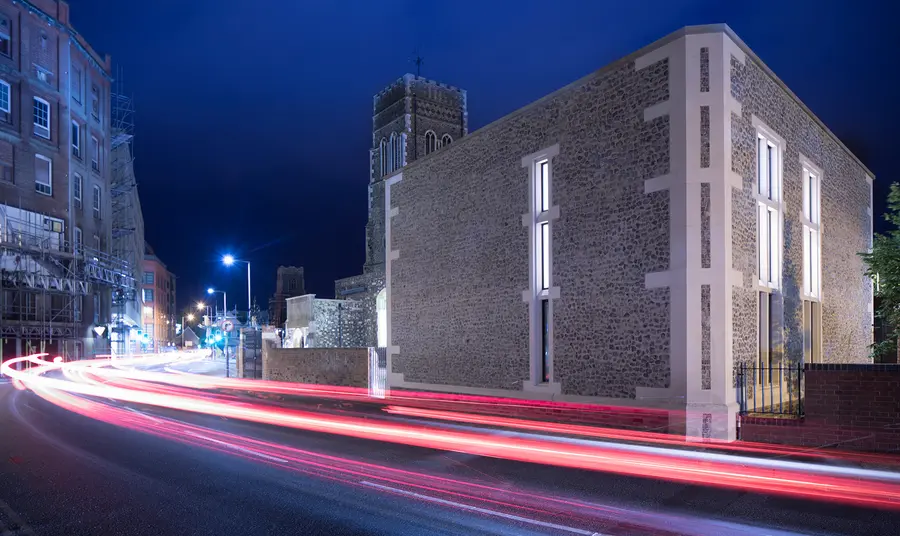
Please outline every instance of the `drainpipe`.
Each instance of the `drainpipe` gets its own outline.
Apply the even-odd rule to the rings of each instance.
[[[339,323],[338,344],[339,347],[343,347],[342,340],[342,305],[340,302],[338,305],[339,319],[338,318]]]

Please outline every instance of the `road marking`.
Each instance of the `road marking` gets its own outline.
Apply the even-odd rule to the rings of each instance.
[[[387,486],[367,481],[360,481],[360,484],[370,487],[413,497],[423,500],[439,504],[451,506],[458,508],[483,514],[495,516],[541,527],[564,531],[585,536],[611,536],[602,533],[536,520],[515,515],[447,500],[425,495],[401,489]]]
[[[238,451],[261,458],[281,463],[288,463],[288,460],[283,459],[258,452],[222,441],[188,431],[184,431],[189,435],[223,446],[230,449]]]

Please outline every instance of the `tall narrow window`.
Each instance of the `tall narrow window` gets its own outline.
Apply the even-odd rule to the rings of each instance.
[[[389,170],[389,150],[386,138],[382,138],[380,145],[380,158],[381,178],[388,174]]]
[[[11,104],[11,86],[6,82],[0,79],[0,120],[6,122],[10,122]]]
[[[38,97],[33,97],[33,112],[34,134],[43,138],[50,139],[50,125],[51,111],[49,102]]]
[[[433,152],[437,149],[437,139],[436,134],[430,130],[425,133],[425,154],[427,155]]]
[[[91,166],[93,171],[100,172],[100,146],[99,141],[96,137],[92,136],[91,141]]]
[[[34,162],[35,166],[35,189],[38,193],[52,197],[53,190],[52,177],[52,159],[36,153]]]
[[[822,360],[821,303],[822,295],[821,286],[821,172],[812,165],[804,163],[802,171],[803,175],[803,310],[804,362],[818,362]]]
[[[770,288],[779,288],[781,269],[781,241],[780,237],[781,217],[780,207],[781,197],[781,169],[778,145],[763,134],[759,134],[757,139],[758,229],[758,272],[760,284]]]
[[[82,250],[83,240],[82,228],[76,227],[74,231],[74,235],[75,247],[74,249],[76,253]]]
[[[452,137],[448,134],[444,134],[441,140],[441,147],[446,146],[451,144],[453,140],[452,141]]]
[[[395,133],[392,133],[390,137],[390,148],[389,166],[388,168],[390,173],[397,169],[396,149],[397,143],[397,138]]]
[[[553,381],[552,353],[552,248],[551,244],[553,211],[551,211],[551,167],[549,156],[544,155],[531,162],[530,168],[532,226],[533,252],[532,267],[534,277],[533,282],[532,323],[531,332],[536,334],[532,348],[532,377],[539,383],[549,383]]]
[[[99,121],[100,113],[100,106],[99,89],[97,85],[92,85],[91,94],[92,92],[91,110],[91,114],[95,120]]]
[[[102,207],[101,200],[101,189],[99,185],[94,185],[93,188],[93,201],[92,199],[93,217],[96,219],[101,219],[102,212],[101,207]]]
[[[71,135],[72,153],[76,158],[81,158],[81,129],[80,125],[76,121],[72,121],[71,131]]]
[[[82,101],[83,85],[82,80],[83,74],[81,69],[77,66],[73,66],[70,83],[71,83],[71,96],[76,102],[81,103]]]
[[[83,190],[83,177],[77,173],[73,173],[73,195],[74,203],[75,207],[79,209],[82,208]]]
[[[0,14],[0,54],[8,57],[12,57],[11,44],[11,24],[9,19],[4,15]]]

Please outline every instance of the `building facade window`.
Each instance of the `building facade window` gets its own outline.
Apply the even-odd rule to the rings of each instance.
[[[82,103],[83,83],[83,71],[78,67],[73,65],[71,83],[71,92],[73,100],[79,103]]]
[[[38,193],[52,197],[53,190],[52,175],[52,162],[50,158],[36,153],[34,162],[35,168],[35,189]]]
[[[154,301],[154,290],[152,289],[145,289],[147,288],[143,289],[143,302],[146,303],[153,303]]]
[[[529,165],[530,210],[531,264],[532,280],[530,314],[532,341],[531,345],[532,363],[532,378],[536,384],[548,384],[555,381],[553,373],[553,306],[554,292],[552,272],[552,225],[557,213],[551,204],[552,196],[552,167],[551,158],[557,153],[548,151],[527,162],[522,162]]]
[[[441,141],[441,147],[443,147],[451,144],[453,140],[452,141],[452,137],[448,134],[446,134],[442,136]]]
[[[76,227],[74,232],[75,250],[76,252],[81,251],[83,243],[83,236],[81,227]]]
[[[821,303],[822,298],[821,285],[821,197],[822,172],[808,163],[804,162],[802,170],[803,176],[803,306],[804,362],[820,362],[822,358]]]
[[[97,85],[92,85],[91,92],[91,114],[95,120],[99,121],[100,113],[100,106],[99,89]]]
[[[145,271],[143,275],[143,284],[146,285],[153,285],[154,283],[154,278],[155,276],[154,272],[150,271]]]
[[[72,121],[71,133],[72,153],[76,158],[81,158],[81,129],[80,125],[76,121]]]
[[[38,97],[33,97],[33,112],[34,134],[46,139],[50,139],[50,129],[51,111],[49,102]]]
[[[425,154],[427,155],[433,152],[437,149],[437,135],[432,131],[430,130],[425,133]]]
[[[0,80],[0,119],[6,122],[10,122],[11,106],[11,85],[5,81]]]
[[[99,185],[93,185],[93,192],[92,201],[93,217],[96,219],[101,219],[102,213],[102,194],[101,189]]]
[[[395,133],[392,133],[390,137],[390,147],[389,168],[389,172],[392,172],[397,169],[397,161],[398,163],[397,154],[397,137]]]
[[[94,245],[94,249],[98,252],[102,252],[102,246],[101,237],[98,235],[94,235],[93,238]]]
[[[757,382],[766,385],[778,377],[773,368],[778,350],[782,341],[780,316],[776,313],[779,309],[782,266],[782,168],[783,141],[764,126],[757,124],[756,149],[756,176],[758,271],[759,290],[758,309],[758,363],[760,372]]]
[[[0,54],[8,57],[12,57],[11,44],[11,24],[9,19],[4,15],[0,15]]]
[[[10,162],[0,161],[0,181],[2,181],[10,183],[14,183],[14,177],[13,166]]]
[[[388,144],[386,139],[382,138],[380,145],[380,169],[381,173],[380,176],[383,177],[388,174],[389,170],[389,163]]]
[[[82,208],[83,192],[83,177],[77,173],[73,173],[73,192],[74,204],[76,208],[80,209]]]
[[[99,140],[94,136],[92,136],[91,141],[91,166],[93,171],[100,172],[100,153]]]

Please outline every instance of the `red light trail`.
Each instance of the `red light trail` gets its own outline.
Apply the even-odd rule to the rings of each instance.
[[[303,430],[526,462],[693,484],[776,494],[807,499],[835,501],[870,507],[900,509],[900,474],[718,454],[708,452],[613,443],[592,440],[580,440],[515,432],[500,434],[488,429],[447,428],[439,423],[405,422],[376,417],[368,418],[266,406],[260,402],[243,400],[231,395],[198,391],[196,387],[226,384],[233,389],[248,390],[248,383],[240,380],[220,381],[197,377],[123,370],[130,362],[121,359],[115,369],[108,368],[110,360],[55,363],[43,360],[41,356],[27,356],[3,364],[3,371],[22,386],[74,411],[79,409],[89,416],[102,416],[104,411],[84,397],[93,397],[230,418]],[[471,415],[389,407],[393,413],[523,429],[536,427],[535,422]],[[589,430],[573,429],[571,424],[556,432],[588,435]],[[12,365],[18,362],[29,362],[35,365],[26,371],[13,370]],[[357,395],[344,389],[322,388],[326,392]],[[541,432],[553,429],[552,423],[538,423]],[[292,387],[268,384],[269,390],[285,390]],[[67,379],[46,375],[61,370]],[[607,439],[612,431],[603,429],[601,438]]]

